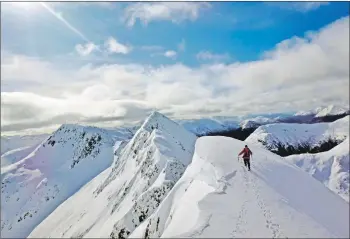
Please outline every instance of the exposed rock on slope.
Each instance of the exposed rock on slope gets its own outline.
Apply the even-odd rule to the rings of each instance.
[[[29,235],[34,238],[41,237],[102,237],[121,238],[126,237],[157,209],[162,201],[182,175],[192,158],[196,136],[159,113],[154,112],[143,124],[128,144],[124,145],[116,155],[111,168],[106,172],[100,175],[61,205]]]
[[[44,219],[59,205],[70,196],[75,193],[78,189],[112,164],[113,158],[113,146],[115,141],[129,136],[121,134],[117,131],[110,131],[97,128],[74,125],[63,125],[25,158],[14,164],[1,168],[1,233],[2,237],[25,237]]]

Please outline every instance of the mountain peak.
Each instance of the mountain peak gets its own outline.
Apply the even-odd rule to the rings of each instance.
[[[168,118],[164,115],[154,110],[144,122],[141,127],[142,128],[145,130],[149,131],[149,132],[154,130],[152,129],[158,129],[159,127],[164,128],[165,125],[173,124],[177,124],[176,123]]]

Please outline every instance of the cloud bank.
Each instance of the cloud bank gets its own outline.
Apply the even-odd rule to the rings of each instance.
[[[167,20],[175,23],[179,23],[188,20],[193,21],[197,19],[199,15],[202,10],[210,7],[210,4],[206,3],[192,2],[157,2],[153,3],[138,3],[132,4],[125,9],[124,14],[124,19],[128,26],[132,27],[138,20],[145,25],[146,25],[153,21]]]
[[[132,123],[142,119],[150,112],[156,109],[173,117],[189,117],[219,115],[240,115],[250,113],[267,113],[306,110],[325,104],[349,104],[349,16],[334,22],[316,32],[307,32],[303,38],[295,37],[282,41],[269,51],[264,53],[259,60],[248,62],[236,62],[229,64],[216,63],[203,65],[193,68],[179,63],[158,67],[136,64],[106,64],[98,66],[87,65],[77,69],[67,66],[61,66],[38,59],[2,53],[1,77],[2,81],[1,104],[1,131],[11,131],[71,122],[99,123],[110,126],[115,124]]]

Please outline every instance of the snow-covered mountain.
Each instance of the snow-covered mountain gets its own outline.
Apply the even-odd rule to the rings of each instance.
[[[199,136],[200,135],[204,135],[212,132],[223,131],[238,128],[239,126],[237,121],[223,118],[219,119],[214,119],[205,118],[201,119],[197,119],[179,120],[177,122],[189,131]]]
[[[272,124],[261,126],[254,131],[245,141],[250,143],[262,145],[268,149],[273,150],[277,150],[279,144],[285,147],[291,146],[296,147],[302,145],[308,145],[312,147],[318,146],[322,143],[332,139],[336,141],[341,142],[346,139],[349,135],[349,115],[343,118],[331,123],[300,124],[286,123],[280,123]]]
[[[275,123],[277,120],[273,118],[269,118],[260,116],[256,116],[258,117],[246,119],[244,120],[240,123],[240,127],[243,129],[254,128],[259,127],[259,126],[268,124]]]
[[[181,176],[192,159],[196,136],[186,130],[181,126],[155,111],[143,124],[130,141],[117,151],[114,161],[110,168],[99,175],[78,192],[63,203],[40,224],[29,236],[34,238],[43,237],[86,237],[123,238],[129,235],[147,218],[154,213]]]
[[[321,111],[324,107],[316,107],[318,108],[306,111],[298,111],[298,112],[293,115],[295,116],[301,116],[312,115],[314,116]]]
[[[308,154],[292,155],[284,158],[287,160],[292,163],[293,163],[302,169],[307,172],[315,178],[326,185],[329,189],[338,194],[348,202],[349,202],[349,138],[348,138],[340,144],[329,151],[315,154]]]
[[[7,152],[12,150],[26,147],[30,147],[39,145],[40,143],[50,136],[50,134],[41,134],[37,135],[21,135],[5,136],[1,136],[1,155],[2,155]]]
[[[340,115],[344,114],[349,113],[349,108],[339,106],[331,105],[322,109],[317,112],[315,117],[322,117],[334,115]]]
[[[294,116],[304,116],[311,115],[315,117],[322,117],[329,116],[340,115],[349,113],[349,107],[342,106],[338,105],[327,105],[329,106],[321,107],[317,107],[316,109],[305,111],[300,111],[294,114]]]
[[[244,147],[244,142],[224,137],[203,137],[197,140],[193,161],[182,177],[162,202],[157,210],[134,231],[129,238],[155,238],[159,237],[168,238],[183,238],[187,237],[204,238],[233,238],[237,237],[274,238],[278,237],[297,238],[323,238],[349,238],[349,204],[297,167],[285,161],[280,157],[257,146],[249,145],[255,154],[252,164],[252,171],[248,172],[243,166],[242,162],[233,157]]]
[[[113,147],[115,143],[121,140],[127,140],[129,136],[117,131],[109,130],[105,130],[93,127],[73,125],[63,125],[26,157],[15,163],[1,168],[1,233],[2,237],[25,237],[45,218],[59,205],[97,175],[110,166],[113,161]]]
[[[240,161],[234,158],[243,147],[245,142],[223,137],[202,137],[196,141],[196,137],[162,115],[156,113],[148,118],[129,143],[119,147],[112,166],[97,176],[74,195],[64,202],[39,225],[28,236],[32,238],[46,237],[104,237],[117,238],[192,237],[325,237],[330,238],[349,237],[349,205],[337,195],[329,190],[321,183],[296,166],[287,162],[282,158],[256,145],[249,145],[254,153],[251,172],[247,172]],[[323,205],[333,205],[328,208]]]

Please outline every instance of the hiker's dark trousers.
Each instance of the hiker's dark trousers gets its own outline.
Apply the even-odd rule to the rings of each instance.
[[[244,164],[247,168],[248,166],[249,171],[250,169],[250,158],[243,158],[244,162]]]

